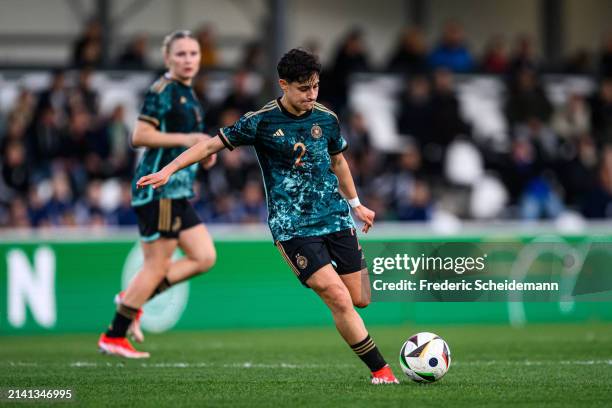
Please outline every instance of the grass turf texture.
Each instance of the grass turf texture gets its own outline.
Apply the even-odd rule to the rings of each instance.
[[[371,327],[372,335],[401,381],[400,386],[373,386],[369,384],[368,371],[341,340],[332,327],[311,329],[186,332],[149,335],[142,349],[152,352],[152,359],[134,361],[99,355],[96,351],[97,335],[54,335],[31,337],[0,337],[0,385],[5,397],[7,388],[72,388],[77,400],[65,406],[358,406],[492,406],[609,406],[612,393],[612,325],[586,324],[581,325],[533,325],[518,329],[503,326]],[[400,370],[398,352],[404,340],[418,331],[433,331],[446,339],[450,346],[453,360],[449,373],[439,382],[432,384],[416,384],[407,379]],[[0,406],[41,406],[42,400],[31,404],[8,402],[4,399]]]

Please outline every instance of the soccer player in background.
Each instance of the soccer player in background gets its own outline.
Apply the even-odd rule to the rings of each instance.
[[[303,285],[314,290],[330,309],[339,333],[371,371],[373,384],[399,383],[366,329],[363,321],[354,307],[366,307],[370,301],[370,287],[365,260],[356,235],[355,226],[350,214],[350,206],[358,219],[364,222],[362,231],[366,233],[373,224],[375,213],[360,203],[348,165],[342,153],[347,147],[347,142],[341,137],[338,118],[332,111],[317,103],[321,66],[314,55],[299,49],[293,49],[283,56],[278,65],[279,84],[283,92],[282,97],[270,102],[257,111],[245,114],[234,125],[221,129],[218,137],[199,142],[157,172],[143,177],[137,183],[139,187],[162,191],[173,183],[174,173],[225,148],[231,150],[242,145],[253,145],[262,170],[267,196],[269,226],[279,251]]]
[[[143,268],[130,283],[127,289],[118,296],[116,313],[108,330],[100,336],[98,343],[100,352],[130,358],[149,358],[149,353],[136,351],[126,337],[129,329],[136,341],[142,341],[143,337],[138,323],[142,307],[147,300],[178,283],[210,269],[215,264],[216,254],[211,237],[188,200],[193,196],[193,184],[197,168],[195,164],[178,172],[164,189],[136,188],[136,181],[144,175],[158,170],[169,163],[184,150],[210,137],[202,133],[204,112],[191,87],[191,82],[199,70],[200,50],[197,40],[187,31],[176,31],[165,38],[162,49],[168,72],[154,83],[147,92],[132,138],[133,146],[147,147],[135,173],[132,194],[132,204],[137,215],[144,260]],[[181,248],[186,256],[173,262],[171,258],[177,247]],[[201,162],[205,169],[215,164],[216,154]]]

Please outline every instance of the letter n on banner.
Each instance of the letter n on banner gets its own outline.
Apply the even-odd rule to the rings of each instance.
[[[47,328],[53,327],[56,322],[55,277],[55,253],[48,247],[41,247],[34,252],[34,269],[31,265],[25,252],[18,249],[11,250],[7,253],[8,279],[8,321],[15,328],[23,327],[26,322],[26,306],[30,309],[35,321],[41,326]]]

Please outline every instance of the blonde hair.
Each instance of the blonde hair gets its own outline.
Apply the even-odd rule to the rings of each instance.
[[[190,38],[197,41],[191,31],[187,30],[176,30],[165,37],[162,44],[162,53],[164,56],[169,54],[171,48],[173,43],[177,40],[185,38]]]

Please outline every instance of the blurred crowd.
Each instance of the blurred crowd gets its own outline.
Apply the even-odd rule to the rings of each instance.
[[[596,59],[583,50],[568,58],[561,66],[551,67],[537,57],[531,37],[520,36],[511,50],[503,36],[494,36],[481,57],[471,52],[460,23],[448,22],[437,44],[427,44],[421,31],[411,27],[402,32],[396,48],[383,68],[371,65],[365,33],[355,28],[340,40],[335,55],[323,70],[319,100],[339,114],[343,136],[350,142],[346,154],[363,202],[376,211],[378,220],[427,221],[440,211],[465,219],[554,219],[569,212],[584,218],[612,217],[612,35],[607,38]],[[126,123],[125,106],[118,105],[108,114],[100,113],[98,92],[91,86],[91,74],[101,63],[101,27],[93,20],[74,44],[71,71],[56,70],[47,89],[37,93],[23,88],[9,111],[0,113],[0,227],[19,227],[135,225],[137,220],[130,206],[131,177],[139,154],[129,144],[131,124]],[[217,166],[198,175],[193,204],[206,223],[246,223],[266,221],[266,205],[257,160],[251,148],[221,152]],[[196,33],[202,47],[202,73],[194,80],[194,90],[205,108],[207,131],[212,134],[268,100],[249,91],[248,76],[264,74],[263,48],[256,42],[248,44],[233,76],[232,87],[223,100],[214,102],[209,99],[207,70],[221,65],[212,26],[202,26]],[[351,74],[383,71],[401,76],[404,84],[397,97],[396,126],[404,147],[393,153],[376,150],[363,115],[350,109],[348,101]],[[507,140],[502,145],[473,138],[472,124],[463,117],[455,80],[457,74],[492,73],[504,82],[503,111],[508,130]],[[598,84],[593,94],[571,93],[563,105],[554,105],[541,84],[541,73],[551,71],[587,75]],[[116,68],[149,69],[147,37],[140,34],[117,55]],[[471,183],[460,178],[474,168]],[[317,53],[317,42],[311,42],[304,47]]]

